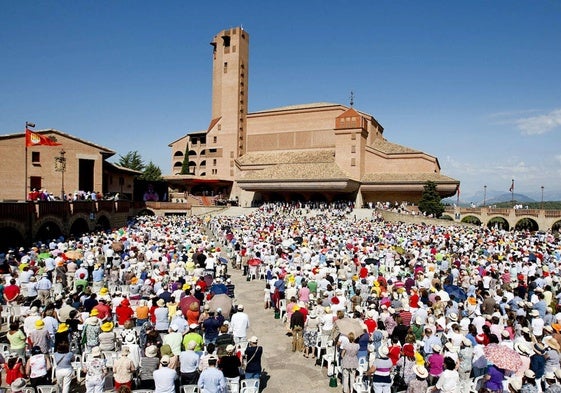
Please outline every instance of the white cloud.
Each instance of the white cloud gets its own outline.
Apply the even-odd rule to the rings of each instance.
[[[522,133],[526,135],[538,135],[543,134],[561,126],[561,109],[556,109],[547,114],[523,118],[515,120],[515,124]]]

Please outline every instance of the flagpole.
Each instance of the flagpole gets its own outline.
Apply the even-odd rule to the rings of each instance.
[[[24,201],[27,201],[28,196],[27,187],[27,180],[28,170],[27,166],[28,158],[27,135],[28,126],[29,127],[34,128],[36,124],[29,122],[26,121],[25,126],[24,136],[25,152],[24,176]]]

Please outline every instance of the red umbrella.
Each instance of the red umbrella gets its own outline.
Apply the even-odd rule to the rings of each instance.
[[[252,258],[248,260],[248,265],[251,266],[257,266],[261,264],[261,260],[257,258]]]
[[[522,362],[520,354],[514,350],[504,345],[494,344],[489,344],[483,348],[485,357],[488,361],[492,363],[497,367],[508,370],[515,371],[519,369],[522,365]]]

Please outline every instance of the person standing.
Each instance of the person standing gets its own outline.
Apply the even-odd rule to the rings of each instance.
[[[127,346],[123,346],[119,358],[114,361],[113,366],[114,381],[115,385],[115,390],[119,390],[120,386],[126,386],[132,390],[132,382],[133,374],[135,370],[135,366],[132,360],[128,357],[130,352],[129,348]]]
[[[177,374],[175,370],[168,367],[171,358],[167,355],[163,355],[160,361],[160,368],[154,371],[153,373],[155,385],[154,393],[175,393],[175,382],[177,378]]]
[[[258,339],[256,336],[252,336],[249,340],[249,344],[245,351],[244,355],[246,360],[245,373],[245,379],[260,379],[261,373],[262,371],[261,360],[263,353],[263,348],[260,346],[258,346]]]
[[[107,371],[105,361],[102,357],[102,354],[99,346],[97,346],[92,348],[90,357],[86,361],[83,367],[83,371],[86,372],[85,384],[86,388],[86,393],[102,393],[103,391],[104,384]]]
[[[244,312],[244,305],[240,303],[237,307],[237,312],[231,316],[229,331],[233,334],[235,344],[238,344],[243,341],[246,341],[247,335],[247,330],[250,325],[249,318],[248,314]]]
[[[69,393],[72,380],[73,372],[72,364],[71,364],[74,354],[69,349],[69,341],[61,341],[55,348],[56,352],[53,354],[56,365],[56,378],[59,392],[64,393]]]
[[[200,389],[204,389],[204,393],[226,393],[227,387],[226,380],[222,371],[221,371],[216,367],[218,358],[212,355],[208,360],[208,366],[201,374],[198,381],[197,385]],[[160,393],[159,391],[154,393]]]
[[[350,332],[348,335],[349,342],[345,344],[341,347],[341,366],[343,370],[342,379],[343,393],[353,393],[353,385],[356,371],[359,365],[358,356],[359,344],[355,342],[355,338],[354,333]]]

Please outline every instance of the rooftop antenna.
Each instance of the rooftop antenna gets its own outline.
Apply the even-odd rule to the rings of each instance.
[[[354,93],[352,90],[350,93],[350,106],[353,107],[354,103]]]

